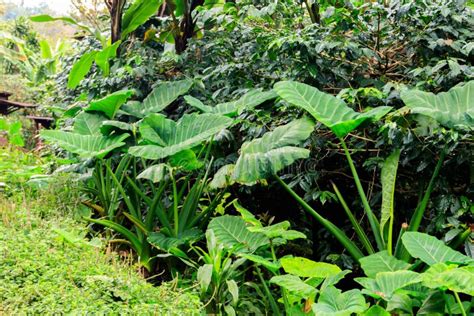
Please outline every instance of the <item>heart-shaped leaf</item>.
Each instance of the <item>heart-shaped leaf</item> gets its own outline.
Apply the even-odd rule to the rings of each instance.
[[[346,105],[344,101],[329,94],[323,92],[311,86],[301,83],[289,81],[283,81],[275,84],[274,89],[278,94],[282,98],[288,102],[307,111],[316,119],[333,131],[336,136],[340,138],[345,136],[366,121],[375,121],[379,120],[391,110],[391,107],[383,106],[375,108],[367,112],[361,113],[355,111]]]

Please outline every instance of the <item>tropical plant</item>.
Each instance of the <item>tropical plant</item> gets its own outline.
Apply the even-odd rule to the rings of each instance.
[[[142,24],[146,22],[152,15],[156,13],[162,2],[161,0],[155,0],[151,1],[141,0],[134,1],[132,5],[126,10],[122,12],[126,2],[125,0],[106,2],[110,11],[112,23],[111,30],[111,39],[107,38],[100,29],[94,29],[80,23],[69,17],[53,17],[49,15],[36,15],[29,18],[34,22],[44,22],[61,21],[75,26],[79,28],[87,34],[96,38],[101,44],[102,48],[99,50],[92,50],[82,55],[72,68],[69,74],[67,87],[71,89],[75,89],[89,72],[94,62],[101,70],[104,76],[109,76],[110,72],[110,63],[116,56],[122,42],[134,31]]]
[[[25,142],[23,136],[22,125],[22,121],[18,120],[11,122],[5,118],[1,117],[0,118],[0,132],[5,132],[9,143],[12,145],[19,146],[21,147],[25,145]]]
[[[85,202],[104,218],[87,220],[108,227],[125,237],[137,253],[142,264],[151,272],[154,266],[151,243],[164,251],[186,244],[201,236],[200,227],[205,224],[222,197],[223,191],[208,199],[208,205],[203,201],[209,172],[212,162],[210,155],[212,137],[233,122],[230,118],[214,114],[185,114],[177,123],[158,113],[180,96],[188,91],[192,84],[190,80],[160,83],[142,102],[133,101],[124,105],[132,95],[132,91],[128,90],[117,91],[101,99],[92,101],[75,116],[72,131],[48,130],[40,132],[43,138],[81,157],[96,159],[91,185],[86,191],[99,200],[99,205],[91,201]],[[153,159],[155,163],[149,164],[145,159]],[[139,122],[129,122],[140,118]],[[132,229],[127,228],[131,222]],[[159,232],[154,231],[159,226]]]
[[[426,234],[415,232],[406,232],[401,238],[404,245],[411,256],[420,260],[412,264],[396,259],[385,251],[365,257],[360,260],[361,266],[367,277],[354,279],[364,287],[363,293],[373,298],[389,312],[414,314],[416,309],[418,314],[442,314],[447,313],[467,315],[470,308],[470,302],[462,302],[459,293],[463,293],[472,296],[472,269],[473,259],[462,254],[452,249],[436,238]],[[422,272],[413,272],[421,265],[425,264],[430,267]],[[453,294],[446,294],[447,290]]]

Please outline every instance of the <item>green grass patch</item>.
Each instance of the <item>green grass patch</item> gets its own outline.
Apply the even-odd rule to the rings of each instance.
[[[176,288],[171,283],[158,286],[154,286],[146,281],[137,271],[136,267],[113,252],[106,251],[105,246],[100,238],[86,239],[87,231],[84,223],[76,221],[65,208],[69,205],[76,205],[75,199],[77,195],[75,190],[53,182],[46,190],[33,192],[29,190],[19,191],[7,198],[0,196],[0,315],[47,314],[90,314],[179,315],[188,315],[199,314],[200,304],[198,297],[191,292]]]

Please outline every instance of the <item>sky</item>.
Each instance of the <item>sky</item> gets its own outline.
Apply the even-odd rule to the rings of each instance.
[[[17,5],[22,5],[26,7],[35,7],[41,4],[42,3],[47,3],[50,8],[58,13],[63,14],[64,14],[68,13],[71,7],[71,5],[70,0],[8,0],[5,2],[10,2]]]

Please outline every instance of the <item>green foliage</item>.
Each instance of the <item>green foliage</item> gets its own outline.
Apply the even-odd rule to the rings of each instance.
[[[407,90],[401,93],[401,97],[406,105],[405,109],[409,109],[412,113],[425,115],[432,118],[442,125],[451,128],[465,130],[470,130],[474,129],[474,107],[472,104],[472,98],[471,94],[474,89],[474,81],[470,81],[464,85],[454,87],[447,92],[443,92],[436,95],[434,93],[412,90]],[[399,110],[403,111],[404,109]]]
[[[185,115],[177,122],[165,118],[165,116],[158,114],[150,114],[140,123],[139,127],[144,141],[152,144],[144,145],[134,146],[129,149],[129,153],[135,156],[150,159],[162,159],[173,155],[196,146],[210,138],[232,123],[231,119],[219,115],[211,114],[203,114],[199,115],[195,114]]]
[[[236,216],[224,215],[225,216],[217,217],[210,221],[208,228],[213,231],[216,241],[221,244],[227,249],[232,249],[235,251],[250,252],[254,252],[259,248],[269,243],[269,241],[264,234],[255,232],[250,232],[247,228],[245,221],[241,218]]]
[[[88,239],[84,237],[86,232],[83,225],[71,219],[70,214],[60,216],[64,211],[63,206],[53,199],[57,193],[64,194],[60,197],[64,199],[67,188],[64,184],[52,192],[52,185],[40,192],[37,199],[29,197],[25,206],[14,206],[13,201],[23,195],[14,196],[8,201],[0,198],[0,212],[3,220],[0,224],[0,251],[2,255],[0,259],[0,297],[3,312],[15,314],[37,313],[42,314],[67,313],[77,314],[90,313],[159,313],[163,312],[175,315],[186,314],[199,314],[200,304],[197,296],[174,289],[170,283],[156,288],[138,275],[133,267],[119,261],[116,254],[104,254],[102,241],[98,238]],[[62,200],[73,207],[74,200]],[[42,214],[49,214],[45,219]]]
[[[457,263],[466,263],[473,262],[473,259],[466,256],[457,251],[454,250],[447,246],[441,241],[432,236],[423,233],[413,232],[408,232],[402,235],[402,239],[404,246],[413,258],[418,258],[427,264],[432,265],[436,263],[442,263],[446,262]]]
[[[361,113],[356,112],[346,105],[344,101],[321,91],[315,88],[305,84],[294,82],[287,82],[283,81],[275,84],[274,89],[282,98],[288,102],[305,110],[317,120],[332,130],[337,137],[342,138],[366,121],[378,121],[392,109],[389,107],[378,107],[367,112]]]
[[[84,135],[62,131],[48,130],[43,130],[41,133],[41,137],[50,142],[56,143],[63,148],[82,157],[89,158],[96,157],[101,158],[105,157],[108,153],[117,148],[124,146],[125,144],[124,140],[130,136],[128,134],[112,137],[107,137],[99,135]]]
[[[131,33],[144,23],[152,16],[156,13],[163,2],[162,0],[154,0],[150,1],[142,0],[137,0],[132,3],[132,5],[124,12],[122,20],[122,39],[124,39]]]
[[[293,146],[299,144],[309,137],[314,127],[312,120],[306,119],[296,120],[284,126],[278,127],[274,131],[267,133],[261,138],[242,144],[241,153],[234,170],[233,177],[237,182],[252,184],[259,180],[275,175],[286,166],[290,165],[295,161],[302,158],[306,158],[310,155],[308,150]]]
[[[145,117],[150,114],[159,112],[163,110],[180,96],[188,92],[193,84],[193,81],[188,79],[171,82],[160,82],[146,98],[140,103],[131,103],[124,106],[124,111],[139,118]]]

